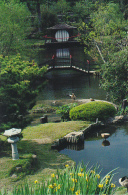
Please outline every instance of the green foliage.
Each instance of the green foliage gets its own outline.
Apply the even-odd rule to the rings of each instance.
[[[58,0],[56,6],[57,13],[64,14],[68,11],[69,11],[70,7],[68,2],[65,0]]]
[[[95,32],[91,30],[93,29],[91,28],[90,28],[89,24],[84,23],[86,22],[81,22],[78,28],[78,30],[81,36],[79,37],[78,38],[79,41],[87,46],[89,46],[91,42],[92,42],[95,37]]]
[[[27,113],[29,109],[31,109],[33,106],[35,102],[35,98],[38,92],[39,85],[38,84],[39,79],[43,79],[44,73],[46,72],[47,68],[48,67],[45,67],[39,68],[37,64],[34,61],[30,62],[26,61],[22,61],[20,55],[16,55],[18,56],[12,58],[0,56],[0,65],[1,69],[0,78],[0,102],[1,102],[0,106],[1,114],[0,112],[1,118],[1,123],[3,122],[7,123],[12,122],[15,126],[18,121],[19,121],[19,126],[21,125],[22,126],[23,119]]]
[[[82,21],[84,22],[86,17],[90,16],[91,12],[92,14],[93,9],[96,9],[97,7],[97,2],[94,3],[93,1],[87,0],[86,1],[80,0],[81,1],[77,1],[73,7],[73,10],[72,8],[76,22],[82,22]]]
[[[83,104],[71,109],[69,113],[69,115],[72,121],[73,120],[81,120],[96,121],[97,118],[102,121],[105,120],[110,117],[114,116],[116,114],[116,110],[114,106],[111,104],[106,102],[98,101],[93,101],[95,102],[91,102],[84,104]]]
[[[29,28],[31,23],[29,19],[30,14],[26,6],[22,3],[16,2],[12,0],[10,1],[4,1],[0,2],[0,43],[0,53],[4,54],[2,55],[7,55],[11,52],[15,51],[18,52],[22,49],[23,43],[26,37],[29,32]]]
[[[100,7],[97,12],[92,13],[91,18],[92,18],[93,26],[95,30],[96,33],[101,36],[112,35],[112,34],[117,35],[121,34],[124,29],[126,24],[124,20],[122,12],[121,12],[118,4],[113,3],[109,3],[105,6],[100,6]]]
[[[124,111],[122,108],[122,105],[119,105],[118,108],[117,114],[116,115],[118,116],[123,115],[127,115],[128,113],[128,107],[126,107]]]
[[[112,179],[114,175],[114,170],[110,172],[102,179],[100,177],[100,172],[98,172],[98,167],[87,168],[87,166],[85,165],[78,165],[77,167],[73,166],[71,167],[67,164],[64,166],[66,167],[63,172],[58,170],[57,173],[55,173],[51,174],[51,178],[47,181],[43,180],[44,181],[40,184],[36,179],[33,186],[29,186],[28,183],[13,189],[13,193],[11,193],[17,195],[24,194],[22,195],[29,194],[39,194],[52,195],[54,194],[59,195],[57,194],[69,195],[73,194],[80,195],[90,194],[94,195],[95,194],[99,195],[104,194],[113,194],[115,191],[115,184],[112,183]]]
[[[90,23],[88,26],[86,23],[82,22],[78,29],[81,36],[79,40],[86,45],[92,47],[87,47],[90,49],[85,49],[85,53],[86,52],[99,64],[101,69],[102,69],[102,83],[101,87],[103,87],[109,94],[111,100],[115,102],[120,103],[120,101],[126,97],[128,89],[127,76],[128,71],[127,60],[127,20],[125,20],[122,10],[120,9],[124,4],[120,2],[120,4],[111,2],[106,3],[106,4],[102,2],[98,9],[93,12],[92,11]]]
[[[69,111],[74,107],[78,105],[75,103],[70,103],[72,104],[64,105],[60,107],[59,108],[56,112],[57,114],[61,114],[61,118],[64,120],[62,121],[66,120],[70,120],[69,115]]]
[[[128,56],[128,52],[127,50],[123,50],[121,51],[116,53],[112,55],[111,56],[108,63],[102,65],[102,81],[101,79],[102,86],[109,94],[111,98],[112,101],[119,103],[125,98],[126,98],[128,90]]]
[[[77,22],[83,20],[88,14],[88,9],[86,5],[86,2],[80,1],[75,3],[77,4],[73,7],[73,11],[76,17],[75,17]]]
[[[103,58],[104,56],[105,61],[108,61],[109,59],[109,54],[119,51],[125,47],[126,45],[127,27],[127,22],[124,18],[123,14],[120,9],[119,4],[111,3],[106,4],[108,5],[104,5],[100,6],[98,10],[93,12],[91,15],[91,24],[93,28],[92,31],[94,31],[95,35],[93,44],[95,48],[95,43],[98,45],[101,51]],[[92,56],[96,55],[96,52],[92,51]],[[98,49],[97,52],[99,52]]]
[[[71,7],[70,8],[70,3],[65,0],[59,0],[55,2],[52,2],[50,7],[49,8],[52,13],[56,13],[56,15],[61,15],[61,21],[63,22],[67,22],[68,20],[69,15],[68,12],[70,11]],[[58,20],[55,22],[58,23]]]
[[[53,26],[57,23],[58,23],[57,13],[56,15],[55,10],[54,12],[48,9],[45,9],[47,8],[43,6],[43,8],[41,10],[41,28],[44,34],[45,32],[46,34],[46,30],[45,29],[49,27]]]
[[[32,108],[31,112],[34,113],[50,113],[55,112],[57,108],[54,106],[54,107],[49,105],[41,104],[37,104]]]

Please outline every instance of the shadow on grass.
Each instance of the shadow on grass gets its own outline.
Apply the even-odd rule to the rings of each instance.
[[[1,181],[0,184],[0,188],[5,187],[5,186],[11,189],[14,185],[22,184],[25,180],[27,180],[32,181],[32,183],[37,179],[48,178],[51,174],[52,173],[58,169],[63,169],[67,163],[68,162],[72,164],[74,162],[71,160],[66,156],[61,154],[56,150],[51,150],[51,144],[36,143],[38,142],[31,140],[20,140],[17,144],[18,151],[19,155],[19,160],[12,160],[12,153],[10,144],[6,143],[3,147],[3,152],[1,152],[0,163],[1,167],[0,172],[0,177]]]
[[[0,139],[0,158],[5,157],[10,157],[11,153],[11,144],[10,144],[6,141],[1,141]]]
[[[52,150],[51,148],[51,144],[47,143],[48,144],[37,143],[36,141],[30,140],[23,140],[18,143],[18,149],[20,158],[21,158],[26,154],[31,154],[37,157],[37,163],[35,160],[35,164],[32,165],[36,167],[36,172],[39,169],[49,168],[53,169],[62,168],[64,167],[65,160],[66,161],[70,159],[64,155],[62,155],[56,150]]]

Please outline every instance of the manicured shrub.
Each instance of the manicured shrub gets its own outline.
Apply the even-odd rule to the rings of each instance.
[[[80,105],[71,109],[69,113],[69,115],[72,121],[73,120],[83,120],[96,121],[97,118],[102,121],[108,119],[106,118],[112,117],[116,114],[116,110],[114,106],[111,104],[107,102],[97,101],[93,101],[95,102],[91,102],[84,104]]]

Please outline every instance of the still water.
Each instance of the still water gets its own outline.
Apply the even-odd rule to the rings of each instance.
[[[48,82],[46,86],[44,88],[42,92],[38,97],[38,100],[42,100],[40,99],[47,100],[52,100],[65,99],[69,99],[68,95],[72,93],[73,93],[76,95],[77,99],[87,99],[91,98],[105,100],[106,98],[106,92],[102,89],[99,86],[99,79],[96,77],[92,76],[88,76],[84,74],[80,74],[75,72],[71,72],[70,70],[66,72],[63,71],[63,73],[60,71],[51,72],[48,76]]]
[[[83,146],[77,148],[77,146],[71,147],[71,145],[69,149],[66,148],[60,151],[60,153],[67,155],[78,164],[80,163],[78,162],[84,162],[84,165],[85,164],[89,163],[89,167],[93,166],[97,164],[100,165],[101,175],[102,177],[106,175],[107,173],[116,168],[119,168],[114,172],[116,173],[113,179],[117,186],[119,185],[118,181],[120,177],[124,176],[128,176],[128,149],[127,151],[128,145],[128,123],[125,124],[120,126],[111,126],[101,130],[103,131],[98,131],[93,134],[89,135],[85,139]],[[108,132],[110,133],[110,137],[108,138],[106,142],[101,138],[101,133],[103,132]]]

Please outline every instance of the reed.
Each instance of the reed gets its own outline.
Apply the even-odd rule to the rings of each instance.
[[[113,194],[116,188],[115,189],[115,184],[112,183],[112,179],[114,175],[114,170],[110,172],[103,178],[100,177],[100,172],[98,172],[99,168],[98,166],[92,167],[94,168],[89,168],[85,165],[80,164],[76,167],[74,166],[70,167],[67,163],[67,165],[65,165],[65,169],[63,171],[57,170],[57,172],[52,174],[50,179],[47,181],[43,181],[43,179],[41,183],[39,183],[38,180],[35,180],[33,186],[31,186],[27,183],[23,185],[13,189],[11,195],[40,195],[83,195],[88,194],[92,195],[99,194],[99,195],[104,194]],[[4,195],[8,195],[7,191],[4,191]],[[2,195],[1,191],[0,195]]]

